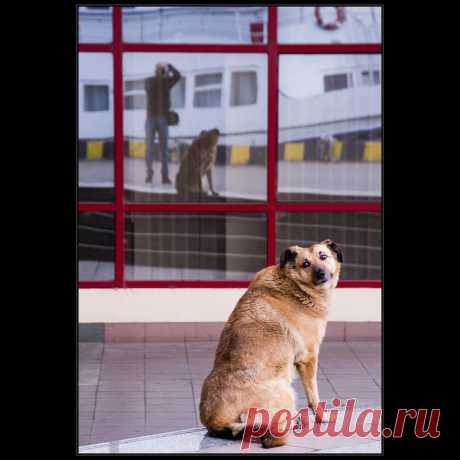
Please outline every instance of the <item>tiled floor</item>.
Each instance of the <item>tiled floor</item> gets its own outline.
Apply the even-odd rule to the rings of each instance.
[[[216,342],[183,342],[177,343],[80,343],[79,392],[79,428],[80,445],[91,444],[199,427],[198,407],[202,382],[212,366]],[[342,399],[349,397],[357,399],[357,407],[381,407],[380,372],[380,342],[326,342],[322,345],[319,366],[319,391],[322,399],[330,400],[336,397]],[[296,380],[294,384],[298,397],[298,407],[306,407],[306,401],[300,381]]]

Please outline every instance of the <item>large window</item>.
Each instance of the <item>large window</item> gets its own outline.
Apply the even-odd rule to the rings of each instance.
[[[79,43],[109,43],[112,39],[112,7],[83,7],[79,7]]]
[[[166,57],[164,53],[129,52],[123,54],[124,120],[124,197],[127,202],[137,203],[246,202],[265,202],[267,198],[267,94],[266,90],[258,97],[256,74],[262,83],[267,80],[267,57],[261,53],[172,53]],[[158,63],[166,63],[178,72],[178,78],[168,92],[157,88],[150,95],[146,88],[155,77],[155,69]],[[157,124],[155,112],[165,99],[169,97],[170,109],[178,114],[178,123],[167,127],[167,141],[162,146],[162,129]],[[205,173],[201,178],[202,192],[197,189],[196,173],[197,160],[205,163],[209,155],[214,157],[213,164],[209,169],[210,181]],[[210,132],[217,128],[220,134],[214,147],[210,146],[206,136],[199,136],[203,131]],[[171,184],[163,183],[165,159]],[[146,182],[149,167],[153,170],[152,182]]]
[[[381,43],[381,6],[376,6],[297,6],[293,7],[278,7],[278,37],[280,43],[323,43],[327,44],[372,43]]]
[[[79,105],[78,130],[79,134],[78,151],[79,177],[79,202],[113,202],[114,198],[114,137],[113,62],[112,55],[108,53],[80,52],[78,56],[79,83],[78,87]]]
[[[279,62],[279,104],[278,143],[280,148],[278,162],[278,199],[284,201],[379,202],[381,198],[381,137],[382,125],[381,102],[381,87],[377,77],[371,82],[361,76],[379,74],[381,66],[379,54],[310,54],[282,55]]]
[[[267,7],[209,7],[205,5],[197,7],[189,6],[173,7],[169,6],[147,7],[135,7],[123,8],[123,37],[125,42],[136,43],[217,43],[226,44],[263,43],[267,41]]]
[[[256,272],[265,266],[266,242],[266,218],[264,214],[256,213],[239,214],[231,213],[224,214],[206,213],[129,213],[125,220],[125,235],[127,243],[125,251],[126,270],[125,275],[127,279],[140,280],[223,280],[227,279],[240,280],[251,279]]]
[[[114,249],[115,245],[114,230],[114,217],[112,213],[96,212],[82,212],[79,217],[79,223],[78,227],[79,239],[78,249],[79,253],[79,279],[82,281],[109,280],[114,280]]]
[[[231,6],[117,7],[79,7],[79,279],[81,287],[246,287],[258,270],[277,263],[279,255],[290,244],[305,245],[331,237],[343,248],[345,261],[339,286],[380,287],[381,270],[382,78],[381,53],[381,7],[244,7]]]

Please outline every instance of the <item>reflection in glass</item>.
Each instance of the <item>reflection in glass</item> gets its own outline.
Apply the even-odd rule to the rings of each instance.
[[[381,6],[345,6],[334,7],[330,6],[304,7],[278,7],[278,42],[283,43],[381,43]]]
[[[288,247],[295,244],[305,247],[329,238],[336,242],[343,252],[344,261],[341,274],[341,280],[379,280],[381,276],[381,213],[322,213],[299,213],[278,213],[277,218],[277,255]]]
[[[381,199],[381,158],[382,154],[381,137],[381,59],[379,55],[348,55],[284,55],[280,56],[279,85],[278,177],[278,200],[285,201],[377,201]]]
[[[261,54],[243,54],[125,53],[123,67],[124,80],[125,196],[129,202],[196,202],[209,201],[226,202],[264,201],[266,196],[267,92],[267,73],[266,56]]]
[[[104,6],[96,7],[80,6],[78,7],[79,17],[79,43],[108,43],[112,41],[112,8]]]
[[[266,265],[266,219],[264,214],[157,214],[132,213],[126,216],[125,236],[127,243],[125,258],[125,275],[127,279],[142,280],[157,280],[161,279],[178,280],[243,280],[252,279],[255,273]]]
[[[92,212],[84,212],[79,214],[78,221],[78,247],[79,269],[79,281],[114,280],[114,217],[112,213]]]
[[[79,139],[78,153],[79,157],[79,201],[88,202],[96,202],[113,201],[114,195],[114,146],[113,137],[114,133],[113,122],[113,78],[112,55],[104,53],[86,53],[79,53],[78,69],[79,73],[79,84],[78,88],[79,98],[79,115],[78,119]]]
[[[169,7],[162,6],[160,7],[123,7],[123,37],[125,42],[152,43],[263,43],[267,41],[267,7],[251,7],[205,6],[195,7],[191,6]]]

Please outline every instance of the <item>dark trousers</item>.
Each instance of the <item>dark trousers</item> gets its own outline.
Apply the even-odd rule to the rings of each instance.
[[[153,173],[153,151],[156,131],[158,131],[159,139],[160,154],[162,166],[161,171],[163,177],[169,177],[168,162],[168,126],[166,116],[148,116],[145,123],[146,145],[146,163],[147,173],[149,174]]]

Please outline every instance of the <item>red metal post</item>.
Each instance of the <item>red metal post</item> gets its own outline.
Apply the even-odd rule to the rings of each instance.
[[[79,203],[78,206],[78,210],[80,213],[83,212],[115,212],[116,208],[115,204],[111,203]]]
[[[110,288],[114,288],[115,286],[114,281],[79,281],[79,288],[90,288],[95,289]]]
[[[129,280],[125,282],[125,288],[247,288],[251,281],[225,280],[137,280]],[[338,286],[340,288],[381,288],[381,280],[345,280],[343,281],[339,281]],[[88,281],[86,287],[91,287]],[[97,284],[97,282],[93,282],[93,284]]]
[[[268,14],[268,95],[267,107],[268,115],[268,134],[267,157],[267,199],[268,203],[267,222],[267,264],[272,265],[276,264],[276,207],[277,167],[278,111],[278,88],[277,84],[278,74],[277,33],[277,7],[270,6]]]
[[[113,37],[114,93],[114,140],[115,152],[114,156],[115,160],[115,201],[116,211],[115,234],[115,287],[123,287],[124,281],[124,193],[123,164],[124,160],[123,143],[123,88],[122,61],[123,57],[122,46],[122,11],[121,7],[113,6]]]
[[[187,52],[200,53],[256,53],[267,52],[267,45],[263,44],[188,44],[158,43],[125,43],[123,46],[123,52],[152,52],[175,53],[189,53]]]
[[[125,287],[130,288],[247,288],[251,281],[225,280],[217,281],[219,280],[150,280],[146,281],[140,280],[139,281],[134,280],[125,282]]]
[[[359,202],[355,203],[315,202],[309,203],[278,203],[276,206],[277,211],[282,212],[382,212],[382,207],[381,203],[367,203]]]
[[[81,52],[105,52],[112,53],[113,51],[113,45],[111,44],[79,44],[78,47],[78,51]]]
[[[341,54],[359,53],[370,54],[380,53],[382,49],[381,44],[368,44],[357,43],[353,44],[278,44],[278,52],[285,54],[326,54],[330,53]]]
[[[267,211],[267,204],[249,204],[227,203],[146,203],[138,204],[134,203],[128,204],[123,205],[126,212],[167,212],[176,213],[181,212],[185,213],[190,212],[195,213],[210,212],[208,213],[235,212],[262,212],[262,213]]]

